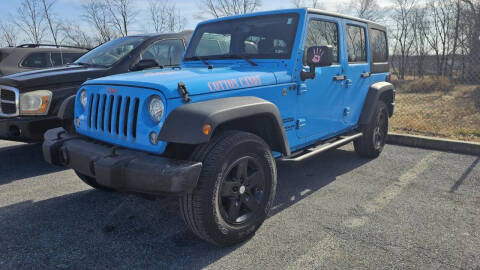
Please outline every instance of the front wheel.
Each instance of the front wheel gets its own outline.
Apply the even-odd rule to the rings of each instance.
[[[354,147],[356,152],[361,156],[370,158],[374,158],[378,157],[383,150],[388,134],[388,122],[389,114],[388,109],[385,103],[381,100],[379,100],[376,107],[374,116],[372,118],[369,124],[362,128],[363,136],[358,139],[354,141]]]
[[[214,137],[208,144],[199,146],[194,152],[191,159],[203,162],[203,168],[197,186],[193,191],[180,198],[180,206],[183,218],[191,231],[204,240],[220,246],[228,246],[245,240],[252,236],[266,218],[274,200],[277,178],[275,161],[267,144],[260,138],[254,134],[237,131],[229,131]]]

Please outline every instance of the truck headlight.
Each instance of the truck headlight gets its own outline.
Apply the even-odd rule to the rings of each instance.
[[[164,110],[164,105],[162,99],[158,96],[152,96],[150,99],[149,108],[149,112],[152,119],[155,123],[159,123],[161,120],[163,116]]]
[[[29,92],[20,95],[20,115],[44,115],[48,114],[48,111],[51,104],[52,92],[48,90],[39,90],[35,91]]]
[[[80,94],[80,102],[84,109],[86,108],[88,102],[88,98],[87,94],[85,90],[82,90]]]

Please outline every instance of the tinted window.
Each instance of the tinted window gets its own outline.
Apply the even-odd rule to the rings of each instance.
[[[68,64],[72,63],[84,54],[80,53],[63,53],[63,64]]]
[[[351,25],[347,25],[347,31],[346,35],[347,41],[348,56],[348,60],[350,63],[355,62],[367,62],[366,41],[365,28],[357,26]]]
[[[308,47],[317,46],[331,46],[332,48],[334,62],[339,62],[339,55],[338,32],[338,26],[336,23],[318,20],[310,20],[308,31],[305,43],[305,53]],[[307,62],[304,58],[304,64]]]
[[[163,66],[174,65],[179,65],[184,51],[184,45],[182,40],[174,39],[170,40],[165,40],[157,42],[152,45],[142,53],[142,59],[155,59],[159,64]]]
[[[61,53],[51,53],[51,62],[53,66],[61,66],[62,64],[62,57]]]
[[[370,44],[373,61],[374,62],[387,62],[388,60],[388,53],[387,40],[386,33],[383,31],[378,30],[374,29],[370,29]]]
[[[21,66],[25,67],[36,68],[44,68],[50,66],[48,59],[49,53],[32,53],[22,62]]]
[[[208,59],[214,59],[237,58],[244,56],[252,58],[257,58],[274,59],[289,58],[292,50],[298,23],[298,14],[279,14],[275,15],[267,15],[236,19],[204,24],[200,25],[192,38],[190,45],[185,57],[185,61],[194,60],[198,56]]]
[[[143,37],[138,37],[132,36],[130,37],[124,37],[113,40],[106,43],[92,50],[78,59],[76,63],[92,64],[95,65],[110,66],[122,58],[129,53],[146,39]]]

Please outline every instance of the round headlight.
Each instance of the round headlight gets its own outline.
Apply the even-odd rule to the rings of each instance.
[[[88,98],[87,94],[85,90],[81,90],[83,91],[80,94],[80,102],[84,108],[86,108],[88,100]]]
[[[158,123],[161,121],[164,111],[164,106],[163,102],[161,98],[157,96],[153,96],[150,100],[149,107],[149,112],[151,117],[154,122]]]

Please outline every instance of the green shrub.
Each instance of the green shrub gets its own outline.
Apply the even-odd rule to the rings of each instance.
[[[427,77],[429,78],[418,79],[410,82],[409,84],[404,86],[406,92],[419,93],[423,93],[442,92],[446,93],[452,91],[455,85],[447,78],[439,77]]]

